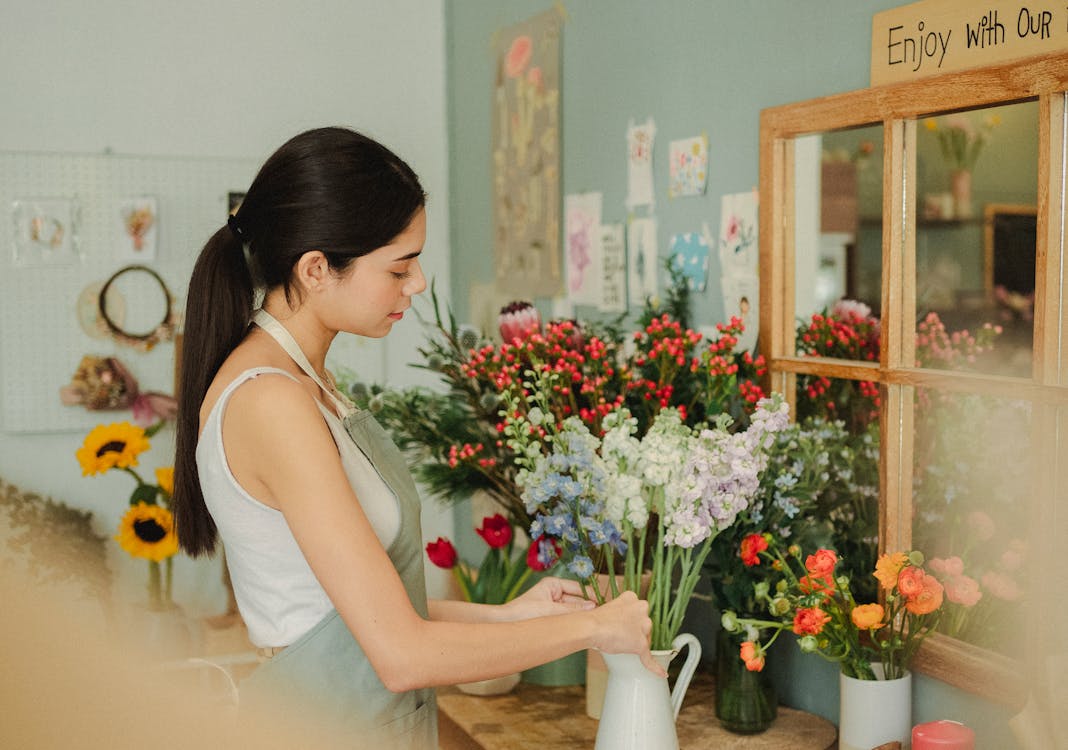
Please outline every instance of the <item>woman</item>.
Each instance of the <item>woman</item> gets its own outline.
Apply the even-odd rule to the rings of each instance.
[[[513,673],[585,648],[640,654],[652,671],[663,674],[648,655],[650,624],[645,604],[628,594],[598,609],[580,598],[577,583],[547,578],[508,605],[491,606],[452,601],[426,601],[418,495],[400,453],[369,414],[356,410],[336,389],[323,364],[337,332],[384,337],[426,285],[418,260],[425,241],[424,193],[413,170],[385,147],[349,129],[324,128],[297,135],[267,159],[235,215],[206,243],[189,284],[182,363],[174,501],[179,540],[189,555],[211,553],[221,535],[238,603],[253,642],[267,661],[242,684],[242,704],[314,711],[314,722],[362,746],[437,748],[434,687]],[[262,309],[253,313],[254,295],[263,292]]]

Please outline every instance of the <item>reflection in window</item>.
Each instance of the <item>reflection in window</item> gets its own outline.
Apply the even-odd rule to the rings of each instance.
[[[1026,560],[1030,461],[1030,405],[977,394],[948,393],[931,389],[918,389],[915,399],[914,547],[924,552],[945,588],[946,612],[938,628],[948,635],[990,649],[1009,653],[1013,645],[1004,641],[1006,618],[1018,612],[1024,589]]]

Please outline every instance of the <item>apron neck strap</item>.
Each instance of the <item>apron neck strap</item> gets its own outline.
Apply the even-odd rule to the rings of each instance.
[[[314,369],[301,348],[292,335],[282,324],[265,310],[260,309],[254,312],[252,321],[275,339],[278,343],[301,369],[308,375],[331,400],[335,405],[339,413],[343,416],[355,410],[355,406],[351,400],[326,385]]]

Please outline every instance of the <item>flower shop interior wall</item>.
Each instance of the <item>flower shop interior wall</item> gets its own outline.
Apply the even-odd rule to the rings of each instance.
[[[446,295],[449,281],[447,161],[444,80],[444,22],[441,5],[420,0],[392,3],[330,1],[311,10],[288,6],[138,4],[106,0],[91,7],[70,1],[5,10],[8,23],[0,24],[0,97],[7,115],[0,137],[0,204],[10,213],[17,199],[55,198],[83,207],[78,250],[64,265],[17,266],[7,231],[0,253],[2,371],[5,402],[20,412],[0,427],[0,478],[27,493],[36,492],[93,514],[92,531],[106,538],[108,561],[123,597],[135,601],[144,596],[145,571],[112,541],[132,486],[118,472],[83,478],[74,454],[91,425],[132,420],[130,410],[87,412],[80,406],[54,407],[83,355],[117,356],[146,390],[172,393],[174,345],[166,340],[147,353],[83,332],[77,316],[80,291],[111,276],[123,263],[118,229],[109,222],[122,199],[154,197],[159,229],[154,258],[143,262],[162,277],[180,314],[193,259],[206,238],[226,220],[228,192],[245,190],[260,162],[285,139],[306,128],[332,124],[352,126],[386,142],[415,167],[430,195],[426,273]],[[417,324],[406,321],[388,343],[339,342],[330,365],[400,382],[416,382],[420,373],[406,366],[420,337]],[[216,614],[225,603],[217,559],[202,563],[179,557],[174,577],[175,598],[190,616]],[[174,431],[169,426],[156,435],[138,470],[149,479],[155,466],[169,465]],[[427,535],[451,531],[451,519],[428,504]],[[51,419],[58,407],[81,417]],[[137,314],[130,296],[126,320]],[[160,306],[159,289],[147,299]],[[40,420],[26,419],[37,408]]]
[[[659,255],[666,259],[672,235],[721,226],[723,197],[752,191],[758,185],[758,136],[760,111],[766,107],[867,87],[872,15],[901,4],[896,2],[824,3],[817,12],[807,5],[779,2],[754,6],[726,3],[654,5],[603,1],[555,5],[563,19],[561,35],[561,195],[595,192],[602,194],[602,223],[624,223],[633,218],[656,218]],[[453,307],[460,319],[478,322],[485,296],[492,295],[493,267],[486,261],[494,245],[491,108],[496,62],[487,51],[500,31],[553,8],[547,3],[528,0],[447,4],[450,176],[452,186]],[[988,747],[1013,747],[1004,724],[1009,710],[920,674],[916,682],[917,721],[951,715],[978,728]],[[780,693],[785,703],[837,719],[836,668],[798,653],[792,645],[781,649]],[[669,142],[706,133],[709,169],[705,191],[697,196],[669,197]],[[628,210],[627,128],[650,119],[656,122],[652,155],[655,204]],[[709,256],[706,286],[693,292],[694,322],[701,327],[725,321],[735,310],[721,287],[723,269],[714,247]],[[979,157],[977,173],[1011,158],[1012,117],[1004,117],[990,139],[1005,137]],[[543,311],[596,318],[597,310],[539,298]],[[944,192],[937,146],[930,145],[930,192]],[[968,284],[982,284],[982,265],[969,264],[961,273]],[[815,287],[815,265],[797,285],[799,290]],[[810,158],[815,175],[822,159],[818,143]],[[1024,168],[1021,183],[1034,185],[1034,173]],[[642,300],[630,297],[629,311],[636,312]],[[881,153],[881,134],[876,140],[876,161]],[[468,520],[460,513],[457,528]]]

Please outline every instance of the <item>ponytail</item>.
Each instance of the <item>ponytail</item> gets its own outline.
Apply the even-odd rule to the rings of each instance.
[[[214,552],[217,540],[217,528],[204,503],[195,456],[200,426],[200,408],[209,387],[223,362],[243,338],[250,323],[253,301],[253,280],[244,256],[243,244],[231,227],[224,226],[211,237],[201,252],[190,279],[187,297],[176,424],[176,456],[172,505],[179,542],[184,551],[193,557]]]

